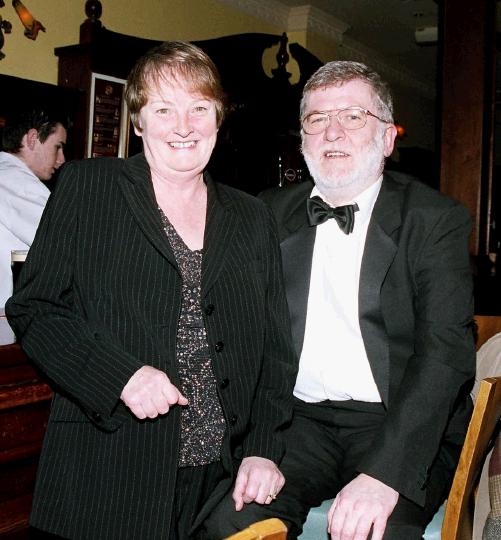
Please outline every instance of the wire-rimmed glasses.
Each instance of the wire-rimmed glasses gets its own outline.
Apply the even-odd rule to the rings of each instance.
[[[344,129],[351,130],[359,129],[365,126],[367,121],[367,117],[371,116],[384,123],[389,123],[366,109],[359,107],[348,107],[348,108],[325,111],[312,112],[304,117],[301,123],[303,131],[307,134],[314,135],[322,133],[329,127],[332,117],[336,117],[337,121]]]

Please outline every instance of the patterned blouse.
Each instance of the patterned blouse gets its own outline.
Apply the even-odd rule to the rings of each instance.
[[[181,416],[181,434],[180,451],[178,463],[180,467],[205,465],[219,460],[226,424],[217,392],[216,380],[213,372],[201,307],[201,280],[202,250],[191,251],[186,245],[161,209],[159,209],[163,225],[182,276],[182,301],[177,333],[176,355],[181,385],[181,391],[190,403],[182,407]]]

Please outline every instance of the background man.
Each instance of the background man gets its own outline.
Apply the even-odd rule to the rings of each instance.
[[[65,160],[64,151],[67,135],[66,129],[67,123],[64,119],[42,110],[37,109],[9,119],[3,131],[2,143],[4,151],[0,152],[0,309],[4,306],[7,299],[12,293],[12,282],[10,265],[11,257],[11,250],[27,250],[31,245],[50,191],[42,182],[48,181]]]
[[[286,442],[286,454],[280,467],[287,482],[271,506],[248,505],[239,513],[228,497],[208,525],[223,536],[244,525],[271,515],[283,518],[290,528],[289,538],[297,537],[310,508],[335,496],[327,519],[332,540],[365,540],[372,529],[372,540],[417,540],[449,490],[471,409],[467,393],[474,370],[474,348],[470,324],[472,317],[472,288],[467,246],[471,221],[465,208],[428,187],[401,174],[383,172],[384,161],[393,150],[396,133],[390,91],[377,74],[361,63],[338,61],[322,66],[306,84],[301,105],[302,150],[315,185],[308,182],[264,194],[279,223],[286,287],[296,349],[301,359],[295,390],[295,416]]]

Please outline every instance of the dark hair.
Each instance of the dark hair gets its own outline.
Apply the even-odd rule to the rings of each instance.
[[[362,63],[351,61],[332,61],[319,68],[310,78],[305,85],[301,102],[300,111],[301,118],[304,116],[308,93],[317,89],[332,86],[340,86],[352,80],[361,80],[370,86],[374,95],[374,100],[378,109],[377,113],[386,121],[393,123],[393,102],[391,92],[387,83],[382,79],[378,73],[374,71],[366,65]]]
[[[70,125],[70,121],[64,114],[44,109],[32,109],[28,111],[16,112],[7,115],[6,121],[2,135],[2,146],[4,151],[11,153],[17,153],[22,147],[22,137],[31,129],[36,129],[38,133],[38,138],[43,144],[47,139],[56,129],[58,124],[62,125],[67,130]]]
[[[134,126],[138,129],[138,115],[140,111],[148,101],[148,92],[151,84],[157,84],[162,80],[170,80],[174,83],[179,82],[187,82],[190,89],[215,102],[217,122],[219,127],[224,117],[225,103],[225,97],[216,66],[205,52],[191,43],[179,41],[167,41],[153,48],[139,59],[129,74],[125,96]]]

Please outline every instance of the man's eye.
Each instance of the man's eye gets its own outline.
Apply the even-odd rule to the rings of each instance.
[[[359,121],[363,116],[363,114],[359,111],[346,111],[344,115],[343,115],[346,120],[351,121]]]
[[[309,117],[308,122],[308,123],[312,125],[322,123],[326,121],[326,117],[322,115],[317,115]]]
[[[170,111],[170,109],[166,108],[159,108],[158,110],[157,108],[157,113],[163,115],[168,114]]]

